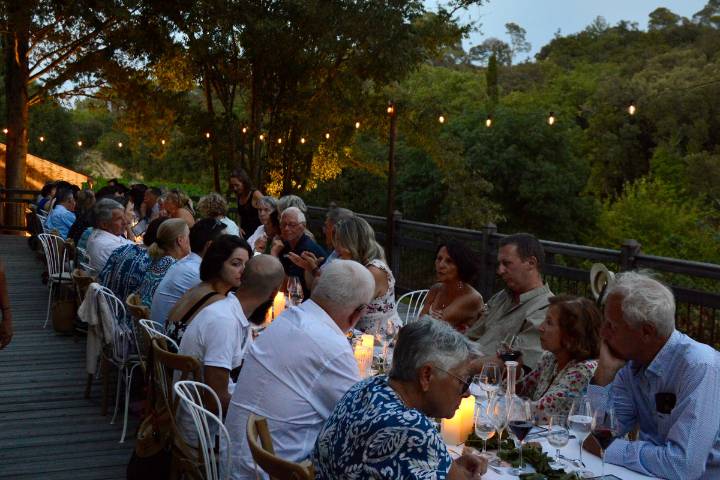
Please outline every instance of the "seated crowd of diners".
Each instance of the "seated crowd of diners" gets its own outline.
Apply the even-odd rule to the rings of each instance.
[[[474,252],[460,241],[442,241],[435,253],[436,284],[431,285],[418,317],[403,321],[396,305],[394,276],[368,222],[348,209],[332,207],[323,224],[323,246],[308,229],[305,203],[294,194],[279,198],[262,195],[243,170],[233,171],[228,185],[237,198],[237,223],[228,217],[228,201],[217,192],[202,197],[195,208],[185,193],[136,184],[129,188],[117,183],[93,193],[61,182],[43,187],[36,209],[48,212],[45,226],[85,250],[98,281],[122,300],[136,292],[154,320],[179,344],[179,354],[195,357],[202,366],[201,380],[217,394],[231,439],[218,447],[230,455],[229,477],[237,480],[267,476],[256,465],[246,437],[250,415],[266,418],[276,455],[291,462],[310,461],[317,478],[479,478],[487,467],[485,458],[467,452],[452,460],[433,419],[453,417],[473,378],[486,365],[504,366],[499,354],[509,340],[520,353],[516,392],[531,402],[535,418],[544,421],[555,415],[567,415],[574,399],[585,394],[598,404],[613,404],[623,435],[637,429],[637,440],[617,439],[606,451],[606,460],[650,476],[675,479],[720,479],[720,353],[675,330],[675,300],[671,290],[648,274],[635,272],[618,273],[598,302],[572,295],[554,294],[543,278],[545,256],[542,244],[533,235],[522,233],[502,237],[497,250],[497,274],[505,286],[486,301],[474,286],[481,266]],[[387,373],[362,379],[348,338],[352,332],[376,333],[392,324],[398,331]],[[293,276],[302,288],[302,299],[268,325],[268,311]],[[176,419],[188,445],[198,444],[190,415],[181,410]],[[266,326],[254,334],[252,326]]]

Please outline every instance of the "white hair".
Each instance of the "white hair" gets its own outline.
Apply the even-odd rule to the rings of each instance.
[[[608,289],[607,297],[618,294],[622,299],[621,305],[623,317],[628,324],[634,327],[638,327],[645,322],[654,325],[659,335],[665,337],[671,335],[675,328],[675,300],[672,292],[669,288],[647,274],[634,271],[619,273]]]
[[[287,215],[290,214],[294,214],[296,217],[298,222],[304,224],[306,223],[306,218],[304,214],[299,208],[295,207],[289,207],[284,210],[283,210],[281,215],[281,219]]]
[[[109,198],[104,198],[95,203],[94,207],[95,219],[95,225],[100,226],[108,222],[112,221],[112,212],[115,210],[124,210],[124,207],[118,202]]]
[[[335,259],[323,269],[322,274],[312,291],[311,298],[315,301],[319,300],[338,307],[355,309],[370,302],[374,295],[375,284],[373,276],[368,269],[359,263],[352,260]]]

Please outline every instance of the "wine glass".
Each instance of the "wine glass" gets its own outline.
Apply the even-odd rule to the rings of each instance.
[[[530,471],[524,466],[523,455],[523,450],[524,440],[533,427],[533,420],[530,402],[526,399],[517,396],[513,396],[508,399],[508,427],[510,431],[519,443],[519,448],[520,462],[519,467],[509,470],[509,473],[519,476]]]
[[[489,401],[493,399],[495,394],[499,388],[499,385],[501,381],[501,377],[499,369],[497,365],[489,363],[486,363],[482,368],[480,374],[473,377],[473,395],[479,396],[480,392],[485,392]]]
[[[556,449],[556,452],[554,460],[554,468],[561,468],[562,466],[559,461],[560,449],[566,446],[569,441],[569,431],[567,425],[567,415],[551,415],[548,427],[549,432],[547,437],[548,443]]]
[[[583,443],[590,434],[592,425],[593,417],[591,403],[588,396],[584,395],[575,398],[570,409],[568,420],[568,425],[571,432],[575,435],[579,442],[579,463],[584,467],[582,457]],[[587,476],[588,472],[585,470],[579,472],[581,476]]]
[[[614,411],[611,407],[602,409],[598,409],[593,412],[592,419],[592,435],[600,446],[601,451],[602,469],[601,477],[604,477],[604,471],[605,463],[604,458],[606,449],[609,447],[618,435],[618,426]]]
[[[304,297],[303,292],[302,285],[299,277],[295,276],[289,276],[287,284],[287,293],[291,304],[296,306],[301,304]]]
[[[387,370],[391,364],[392,358],[392,352],[390,346],[396,335],[398,330],[397,326],[393,320],[393,318],[389,318],[384,320],[379,321],[374,329],[373,333],[377,344],[381,346],[383,367]]]
[[[492,419],[498,435],[498,446],[502,440],[502,435],[507,426],[508,421],[507,402],[506,396],[501,394],[496,394],[494,398],[489,403],[489,414]]]
[[[487,441],[495,435],[495,422],[492,413],[490,402],[486,402],[475,406],[474,427],[476,436],[484,440],[482,454],[487,454]]]

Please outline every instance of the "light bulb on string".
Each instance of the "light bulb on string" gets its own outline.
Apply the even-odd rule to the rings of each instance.
[[[206,139],[210,139],[211,135],[210,132],[206,132],[205,135]]]
[[[446,120],[444,115],[441,115],[438,117],[438,121],[440,124],[444,124]]]
[[[44,136],[40,136],[39,139],[40,142],[44,142],[45,141],[45,137]]]
[[[165,146],[164,145],[166,144],[166,140],[165,139],[161,139],[160,141],[161,145]]]
[[[282,144],[282,138],[278,138],[277,141],[278,144]]]
[[[387,108],[387,113],[392,116],[393,115],[395,111],[394,106],[393,104],[389,104]]]
[[[241,131],[242,131],[243,134],[246,134],[248,129],[246,128],[248,127],[243,127]]]
[[[556,118],[554,112],[551,111],[548,116],[547,121],[548,125],[552,126],[555,124],[556,120]]]
[[[79,140],[76,142],[78,147],[82,147],[83,143],[81,140]]]
[[[265,139],[265,135],[264,134],[260,134],[259,136],[259,140],[262,141],[266,140]]]
[[[3,130],[2,130],[4,134],[8,134],[9,131],[8,128],[3,128]]]
[[[307,143],[306,142],[306,139],[303,137],[300,138],[300,143],[303,144]]]
[[[491,115],[488,115],[485,121],[485,124],[486,128],[491,128],[493,124],[493,120]]]
[[[119,147],[117,148],[121,148],[123,147],[123,143],[122,142],[118,142],[117,146]]]
[[[361,125],[359,121],[357,122],[355,122],[355,128],[358,129],[359,129]]]
[[[331,133],[327,132],[325,134],[325,139],[330,139],[330,134]]]
[[[636,108],[634,101],[631,101],[627,109],[628,114],[632,116],[635,115],[637,109]]]

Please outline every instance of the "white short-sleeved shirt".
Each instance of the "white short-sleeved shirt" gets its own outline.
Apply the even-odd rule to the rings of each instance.
[[[309,457],[320,429],[333,410],[337,402],[347,390],[360,380],[358,367],[346,336],[331,317],[311,299],[300,305],[286,310],[252,343],[246,355],[231,401],[225,423],[230,435],[232,447],[230,473],[232,479],[255,479],[255,467],[246,439],[246,425],[250,412],[267,418],[276,455],[291,461],[299,461]]]
[[[226,226],[224,233],[226,234],[240,236],[240,229],[236,223],[231,219],[227,217],[224,217],[219,220]]]
[[[199,312],[185,331],[180,344],[179,354],[197,358],[203,366],[209,366],[233,370],[241,365],[245,351],[251,342],[250,325],[235,294],[229,294],[227,297],[206,307]],[[185,437],[190,442],[194,437],[194,425],[189,413],[180,408],[178,412],[178,424]],[[176,371],[175,381],[179,380],[179,376]]]
[[[121,236],[115,235],[105,230],[98,228],[94,228],[87,241],[87,253],[90,259],[90,267],[99,273],[101,272],[112,252],[123,245],[135,243]]]

